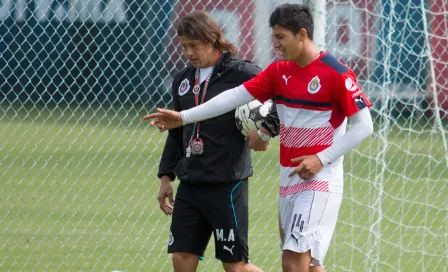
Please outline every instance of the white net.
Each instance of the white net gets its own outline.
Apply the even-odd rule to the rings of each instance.
[[[174,73],[184,65],[173,27],[181,16],[195,9],[209,11],[223,28],[228,39],[235,43],[243,56],[264,67],[275,58],[267,20],[275,5],[293,1],[249,0],[153,0],[147,1],[125,0],[1,0],[0,5],[0,99],[1,105],[0,160],[0,271],[114,271],[172,271],[170,257],[166,252],[170,219],[160,212],[156,198],[158,190],[157,168],[166,135],[148,127],[140,118],[158,106],[170,106],[169,88]],[[375,134],[345,158],[345,195],[333,241],[326,258],[327,271],[447,271],[448,263],[448,52],[448,3],[444,0],[359,0],[343,1],[307,1],[316,12],[316,43],[347,63],[357,74],[362,88],[374,104]],[[250,181],[250,244],[252,261],[266,271],[281,271],[277,221],[278,177],[278,140],[274,140],[267,152],[253,154],[255,174]],[[215,259],[211,242],[199,271],[223,271],[220,263]]]

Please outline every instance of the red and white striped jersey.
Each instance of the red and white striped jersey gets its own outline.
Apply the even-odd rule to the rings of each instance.
[[[360,89],[354,74],[350,69],[328,53],[321,53],[317,59],[302,69],[295,61],[278,61],[273,63],[255,77],[243,84],[250,94],[262,102],[274,98],[276,103],[281,126],[280,133],[280,173],[281,177],[280,194],[282,196],[308,190],[343,192],[343,157],[327,165],[310,180],[305,182],[296,175],[289,179],[288,174],[298,165],[291,163],[291,159],[306,155],[313,155],[329,147],[336,140],[343,136],[346,130],[347,118],[365,107],[370,107],[370,103]]]

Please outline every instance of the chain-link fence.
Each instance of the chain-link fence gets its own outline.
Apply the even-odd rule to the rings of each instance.
[[[208,10],[223,28],[227,38],[236,44],[242,56],[264,67],[275,58],[267,19],[276,5],[293,1],[249,0],[234,1],[228,0],[154,0],[146,1],[124,0],[1,0],[0,5],[0,78],[1,123],[0,138],[0,271],[138,271],[172,271],[170,257],[166,252],[170,219],[159,210],[156,198],[159,187],[156,172],[165,137],[142,121],[141,117],[158,106],[170,106],[170,88],[173,74],[187,63],[181,56],[174,28],[180,17],[195,9]],[[447,271],[448,261],[448,132],[448,52],[448,3],[444,0],[391,0],[307,1],[315,11],[317,43],[352,67],[359,79],[361,87],[374,103],[375,134],[345,158],[345,195],[333,241],[326,258],[327,271]],[[277,215],[279,175],[278,166],[278,140],[273,140],[267,152],[253,154],[255,174],[250,180],[250,244],[252,261],[267,271],[281,271]],[[200,265],[200,271],[222,271],[211,245]]]

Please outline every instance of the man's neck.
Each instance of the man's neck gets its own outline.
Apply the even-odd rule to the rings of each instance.
[[[296,61],[298,65],[298,66],[304,68],[318,58],[320,54],[320,51],[313,42],[309,40],[305,42],[308,43],[304,45],[304,48],[302,53]]]
[[[201,67],[201,69],[208,68],[214,66],[216,62],[217,61],[219,56],[221,55],[221,51],[217,49],[213,49],[213,51],[211,53],[207,63],[206,63],[205,67]]]

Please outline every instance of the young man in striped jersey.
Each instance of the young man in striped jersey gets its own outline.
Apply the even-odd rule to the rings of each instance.
[[[324,271],[323,264],[336,224],[343,193],[343,155],[358,145],[374,131],[369,109],[370,103],[360,89],[354,74],[350,69],[328,53],[319,51],[313,42],[313,19],[308,7],[295,4],[285,4],[276,8],[269,20],[274,36],[274,45],[284,59],[273,63],[255,77],[241,85],[223,93],[200,106],[186,111],[178,112],[161,109],[156,113],[145,116],[145,119],[155,118],[150,124],[171,128],[180,126],[216,116],[248,102],[255,98],[262,102],[275,97],[281,126],[280,133],[280,179],[279,224],[281,236],[282,258],[283,271],[291,272],[314,271]],[[258,134],[254,133],[248,136],[251,142],[259,141]],[[351,120],[351,128],[346,132],[347,119]]]

